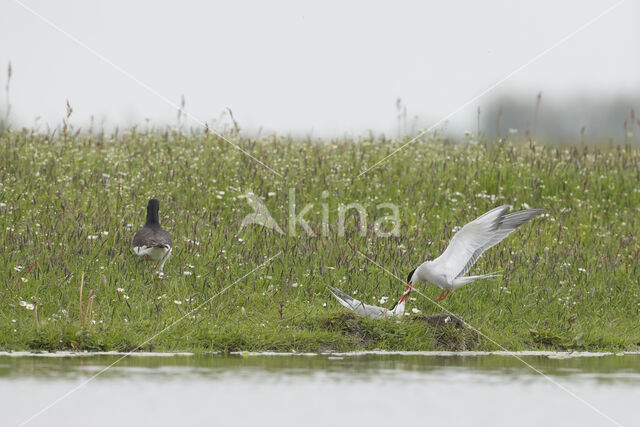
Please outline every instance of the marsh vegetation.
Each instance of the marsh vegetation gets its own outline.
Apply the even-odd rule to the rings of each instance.
[[[634,350],[640,342],[640,241],[640,150],[636,145],[614,146],[555,145],[507,138],[498,142],[466,140],[456,143],[433,136],[420,138],[363,175],[358,175],[410,140],[375,137],[324,141],[271,136],[258,139],[243,138],[231,129],[224,137],[269,167],[261,165],[223,139],[208,132],[132,128],[110,134],[75,130],[66,124],[56,131],[6,130],[0,135],[0,286],[0,348],[7,350],[238,350],[315,351],[371,349],[410,350],[448,349],[497,349],[492,340],[509,350],[547,349]],[[422,261],[440,254],[455,229],[497,205],[546,208],[546,214],[525,226],[483,256],[472,272],[500,271],[504,276],[475,283],[452,293],[442,305],[491,339],[473,334],[466,328],[442,328],[412,319],[444,311],[433,303],[440,289],[421,286],[408,303],[406,320],[371,320],[344,315],[344,309],[333,300],[324,285],[332,284],[368,303],[390,305],[402,294],[404,284],[357,253],[362,253],[401,278]],[[174,237],[174,251],[161,280],[131,250],[132,235],[144,222],[147,199],[154,197],[161,200],[160,221]],[[287,230],[290,189],[295,189],[296,206],[313,205],[304,217],[315,235],[296,228],[293,235],[257,225],[241,226],[244,218],[253,211],[246,198],[251,194],[259,197],[282,229]],[[360,203],[372,218],[380,218],[379,203],[393,203],[400,211],[396,234],[375,233],[373,220],[362,231],[358,211],[343,212],[344,232],[338,233],[340,204]],[[395,224],[382,221],[378,224],[390,231]]]

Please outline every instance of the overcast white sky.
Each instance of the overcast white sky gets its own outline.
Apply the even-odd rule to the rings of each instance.
[[[184,93],[188,111],[203,121],[217,117],[228,106],[244,128],[324,136],[367,131],[391,132],[396,126],[395,100],[401,96],[410,116],[419,115],[423,126],[439,120],[618,1],[614,0],[580,1],[387,1],[383,2],[357,1],[266,1],[164,2],[147,0],[69,1],[19,0],[177,104]],[[175,121],[175,109],[12,0],[0,0],[0,81],[4,87],[6,63],[12,61],[14,72],[10,96],[13,120],[29,127],[37,116],[56,125],[64,115],[66,98],[74,108],[73,123],[85,125],[92,114],[110,125],[144,121],[148,116],[157,124]],[[640,0],[629,0],[509,79],[492,93],[472,103],[449,120],[454,127],[474,127],[476,108],[499,94],[521,95],[533,101],[538,90],[551,102],[586,94],[596,97],[640,94]]]

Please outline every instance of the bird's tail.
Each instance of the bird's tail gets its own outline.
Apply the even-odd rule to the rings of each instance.
[[[346,308],[353,309],[354,304],[359,302],[350,296],[339,289],[335,287],[328,285],[324,285],[329,289],[331,293],[338,302]]]
[[[459,277],[453,280],[454,290],[462,286],[475,281],[475,280],[488,278],[501,276],[501,274],[497,272],[488,273],[488,274],[473,276],[467,276]]]

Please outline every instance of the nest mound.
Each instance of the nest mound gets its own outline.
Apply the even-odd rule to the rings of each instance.
[[[422,322],[427,329],[431,331],[439,349],[450,351],[454,351],[469,350],[477,347],[480,341],[478,333],[474,330],[466,327],[463,320],[457,316],[445,313],[437,313],[430,315],[419,315],[411,317],[414,322]]]
[[[430,315],[418,315],[413,317],[413,321],[422,321],[428,326],[433,328],[437,328],[452,327],[455,329],[465,329],[464,323],[462,319],[457,316],[445,313],[437,313]]]

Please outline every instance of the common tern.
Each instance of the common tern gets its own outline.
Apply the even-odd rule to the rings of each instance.
[[[510,204],[495,208],[467,224],[456,232],[446,250],[437,258],[431,261],[426,261],[409,273],[407,281],[410,288],[420,282],[429,282],[443,289],[437,301],[444,300],[451,291],[479,279],[500,276],[497,272],[473,276],[464,276],[473,266],[484,252],[501,241],[520,226],[545,211],[541,209],[528,209],[507,214],[511,208]]]
[[[147,211],[146,222],[143,228],[137,231],[134,236],[133,243],[133,249],[135,254],[139,256],[145,256],[145,260],[149,258],[156,260],[157,271],[161,273],[165,263],[171,254],[172,250],[172,238],[170,234],[160,226],[158,213],[159,209],[159,201],[155,199],[149,199],[147,207]]]
[[[404,314],[406,299],[412,290],[412,286],[409,285],[398,302],[397,301],[391,309],[387,309],[383,307],[375,306],[366,304],[352,297],[335,287],[326,285],[332,294],[339,303],[345,307],[359,314],[372,318],[395,317],[400,317]]]

